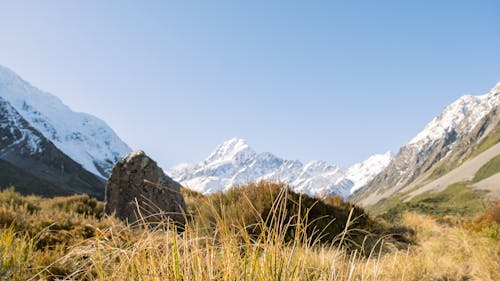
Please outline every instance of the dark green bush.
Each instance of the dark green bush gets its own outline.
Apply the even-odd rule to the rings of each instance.
[[[373,246],[381,236],[390,233],[390,228],[380,222],[369,217],[363,209],[354,205],[343,201],[340,196],[332,196],[322,199],[314,198],[291,191],[287,185],[281,183],[259,182],[233,188],[224,193],[220,192],[209,196],[200,204],[195,215],[195,220],[208,230],[219,221],[227,224],[228,228],[232,226],[244,226],[252,237],[257,237],[267,229],[278,229],[287,231],[282,235],[286,241],[296,241],[296,235],[304,235],[310,243],[329,243],[334,244],[342,242],[350,247],[357,248],[364,243],[366,247]],[[404,233],[397,233],[402,237]],[[340,241],[342,236],[344,240]]]

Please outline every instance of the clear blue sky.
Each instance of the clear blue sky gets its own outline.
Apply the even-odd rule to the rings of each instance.
[[[448,104],[464,94],[481,94],[487,92],[500,78],[500,1],[193,1],[17,1],[0,1],[0,64],[11,68],[35,86],[58,96],[73,109],[90,113],[104,119],[131,147],[143,149],[157,159],[164,168],[181,162],[202,160],[218,144],[233,136],[244,138],[258,151],[269,151],[286,158],[304,160],[320,159],[345,166],[390,149],[395,152]]]

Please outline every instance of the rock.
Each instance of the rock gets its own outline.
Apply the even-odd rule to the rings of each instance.
[[[185,220],[184,212],[185,210],[185,201],[180,191],[181,185],[164,174],[163,170],[157,166],[157,163],[150,158],[142,151],[133,151],[114,165],[106,187],[106,197],[105,212],[108,216],[114,213],[116,217],[130,224],[143,220],[148,223],[157,223],[172,220],[177,223],[184,224]]]

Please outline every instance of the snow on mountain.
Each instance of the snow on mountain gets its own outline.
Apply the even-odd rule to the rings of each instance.
[[[384,169],[389,164],[393,157],[391,151],[389,151],[384,154],[380,154],[374,155],[370,157],[366,160],[360,163],[355,164],[348,169],[346,174],[348,178],[352,180],[354,184],[350,191],[351,194],[363,187],[372,179]]]
[[[486,94],[477,96],[467,95],[463,96],[448,106],[436,117],[426,125],[424,129],[413,138],[409,143],[402,147],[398,153],[382,171],[359,192],[355,194],[353,200],[358,203],[365,204],[372,204],[401,190],[429,171],[433,169],[437,163],[441,164],[441,174],[452,166],[442,161],[451,161],[448,163],[460,163],[469,152],[472,144],[480,139],[489,122],[483,118],[496,110],[500,104],[500,82]]]
[[[499,104],[500,98],[500,82],[488,94],[477,96],[467,95],[463,96],[453,103],[445,108],[443,112],[426,125],[426,127],[409,142],[409,144],[421,148],[426,143],[441,139],[453,130],[459,130],[463,133],[469,133],[485,115],[489,113],[495,106]]]
[[[219,191],[224,191],[234,186],[241,185],[249,182],[262,180],[281,181],[288,183],[295,191],[313,196],[324,196],[330,194],[338,194],[344,197],[349,196],[353,187],[360,188],[375,176],[376,172],[383,169],[390,159],[390,154],[379,156],[374,156],[365,162],[356,165],[347,171],[337,166],[321,161],[312,161],[305,164],[295,160],[285,160],[267,152],[257,153],[242,139],[233,138],[218,146],[209,157],[197,164],[182,164],[172,168],[169,173],[173,178],[189,188],[207,194]]]
[[[9,69],[0,65],[0,96],[11,104],[23,118],[67,155],[80,164],[87,170],[98,176],[107,177],[114,163],[131,150],[105,122],[89,114],[74,112],[58,98],[48,93],[42,91],[32,86]]]
[[[0,155],[3,155],[5,151],[12,147],[16,146],[25,141],[27,145],[28,154],[34,154],[43,152],[43,147],[41,144],[42,141],[40,137],[35,134],[28,126],[24,120],[10,104],[1,97],[0,98],[0,117],[0,130],[2,134],[0,142],[2,148],[0,150]],[[7,132],[15,138],[13,139],[8,139]]]

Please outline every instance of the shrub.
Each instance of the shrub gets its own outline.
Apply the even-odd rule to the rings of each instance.
[[[212,231],[218,222],[222,222],[229,228],[246,229],[249,235],[255,239],[267,231],[286,229],[286,233],[280,233],[285,241],[295,241],[298,236],[307,238],[307,243],[316,243],[337,244],[342,243],[351,248],[369,250],[378,243],[381,237],[391,232],[390,228],[376,220],[370,218],[363,209],[354,205],[343,201],[340,196],[329,196],[323,200],[296,193],[290,190],[285,183],[260,182],[247,185],[233,188],[224,193],[220,192],[209,196],[200,204],[194,216],[196,221],[208,232]],[[397,236],[400,242],[407,242],[403,232],[398,232]],[[342,240],[338,238],[344,233]]]
[[[500,199],[494,202],[493,206],[489,209],[483,214],[473,221],[470,226],[474,231],[483,233],[486,236],[500,241]]]
[[[90,216],[94,217],[98,219],[103,217],[104,211],[104,203],[96,200],[95,198],[90,198],[88,195],[84,194],[82,195],[75,195],[67,197],[57,197],[47,200],[48,208],[56,211],[71,212],[78,214],[81,214],[86,216]]]
[[[25,208],[29,213],[33,213],[40,210],[39,201],[41,200],[35,196],[24,196],[14,190],[14,187],[9,187],[4,189],[0,193],[0,206],[6,206],[10,207],[14,209]]]

